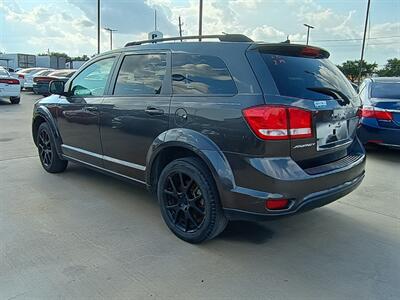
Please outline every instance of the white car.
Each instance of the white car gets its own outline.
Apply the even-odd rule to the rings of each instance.
[[[48,68],[26,68],[28,69],[24,69],[17,72],[18,76],[19,81],[20,79],[21,85],[22,87],[26,89],[32,89],[33,85],[33,77],[36,73],[46,69]]]
[[[9,98],[11,103],[14,104],[18,104],[20,101],[20,94],[21,88],[20,81],[16,78],[11,76],[9,72],[3,68],[1,66],[0,69],[0,98]]]

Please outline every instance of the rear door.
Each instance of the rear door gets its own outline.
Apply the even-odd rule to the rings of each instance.
[[[151,145],[158,135],[167,130],[169,126],[169,113],[171,96],[170,71],[171,54],[166,51],[157,52],[139,52],[126,54],[121,57],[119,65],[113,77],[113,81],[108,94],[104,99],[101,109],[101,136],[103,151],[104,166],[108,169],[123,175],[143,181],[144,179],[147,153]]]
[[[357,111],[361,103],[358,96],[348,80],[333,63],[328,60],[329,54],[322,49],[295,45],[281,45],[273,47],[265,46],[259,50],[270,76],[275,86],[265,92],[265,100],[267,104],[271,103],[298,107],[312,111],[313,138],[291,139],[290,152],[293,159],[305,165],[308,163],[312,165],[339,159],[347,155],[347,149],[356,137],[356,129],[358,121]]]

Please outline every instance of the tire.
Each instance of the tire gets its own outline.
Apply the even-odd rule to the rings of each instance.
[[[39,126],[37,137],[38,152],[39,156],[42,166],[47,172],[52,173],[59,173],[64,171],[68,165],[68,161],[60,159],[56,150],[56,146],[54,137],[50,128],[48,124],[45,122]]]
[[[13,104],[19,104],[20,102],[20,97],[10,97],[10,102]]]
[[[224,230],[228,221],[223,213],[215,183],[210,172],[199,158],[189,157],[175,160],[168,164],[161,173],[157,186],[157,196],[160,206],[162,216],[169,229],[179,238],[187,242],[195,244],[214,238]]]

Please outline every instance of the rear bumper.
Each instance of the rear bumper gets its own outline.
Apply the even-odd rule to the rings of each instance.
[[[376,120],[372,119],[368,119],[370,120],[365,120],[361,122],[357,132],[360,139],[363,144],[372,143],[374,144],[387,145],[394,147],[400,147],[400,129],[392,128],[388,128],[382,127],[377,124]]]
[[[40,84],[34,83],[32,88],[35,93],[42,94],[46,95],[49,94],[49,84]]]
[[[221,198],[223,207],[226,215],[229,219],[242,220],[264,220],[291,215],[305,211],[328,204],[346,195],[355,189],[364,179],[366,156],[361,144],[358,140],[352,147],[351,156],[356,157],[344,165],[342,161],[338,161],[337,167],[332,163],[320,167],[321,173],[307,172],[299,167],[291,158],[278,158],[236,159],[236,165],[232,170],[238,169],[237,174],[243,174],[240,179],[235,177],[236,185],[232,190],[224,192]],[[291,200],[288,208],[281,210],[267,210],[264,203],[268,199],[283,199]],[[229,160],[231,162],[232,156]]]
[[[19,97],[20,95],[20,85],[12,85],[14,86],[9,86],[5,88],[0,89],[0,97]]]
[[[235,209],[225,208],[224,212],[228,219],[233,220],[261,221],[264,221],[291,215],[308,211],[328,204],[335,201],[348,194],[357,188],[361,183],[365,175],[363,174],[351,181],[346,182],[339,186],[332,188],[316,193],[310,195],[302,201],[299,205],[294,208],[284,212],[274,213],[276,214],[258,213],[254,212]]]

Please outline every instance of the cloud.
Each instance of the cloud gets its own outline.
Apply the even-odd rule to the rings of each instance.
[[[135,35],[154,30],[154,8],[150,6],[147,2],[138,0],[120,0],[116,1],[110,0],[101,0],[101,18],[102,27],[108,26],[117,29],[119,33]],[[66,0],[71,4],[79,8],[90,21],[97,24],[97,10],[96,3],[91,0]],[[157,20],[160,29],[161,27],[166,33],[176,32],[177,30],[171,23],[162,11],[160,10],[157,15]]]

